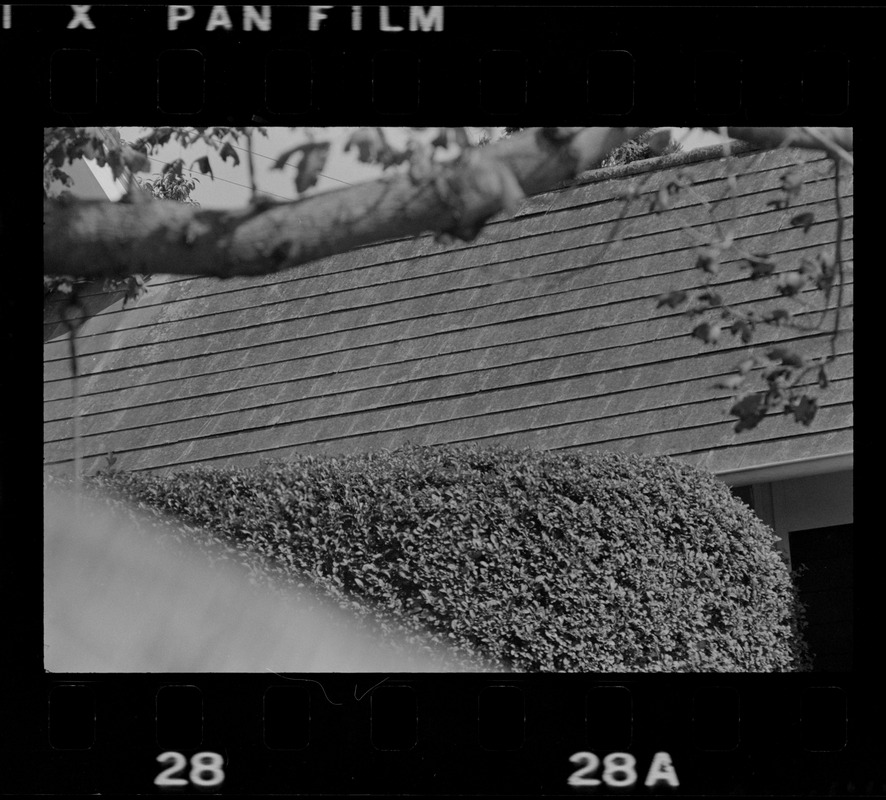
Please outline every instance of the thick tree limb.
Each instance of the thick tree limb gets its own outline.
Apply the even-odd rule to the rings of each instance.
[[[370,243],[433,231],[464,239],[473,238],[489,217],[527,196],[549,190],[601,161],[607,152],[638,133],[638,128],[590,128],[582,129],[535,129],[485,148],[479,148],[421,178],[404,174],[291,202],[232,211],[205,210],[176,202],[114,203],[91,201],[63,204],[44,202],[44,274],[94,278],[145,272],[226,277],[268,274]]]
[[[130,203],[44,201],[44,274],[91,278],[118,277],[143,272],[224,277],[251,276],[272,273],[375,242],[433,232],[465,240],[473,239],[490,217],[503,210],[512,211],[523,197],[547,191],[598,165],[612,149],[643,132],[644,128],[535,128],[492,145],[467,151],[462,157],[423,176],[403,174],[286,203],[250,207],[235,211],[214,211],[169,201]],[[729,128],[730,135],[767,147],[782,144],[789,130],[791,145],[812,146],[815,140],[799,128]],[[819,129],[845,149],[851,149],[851,129]]]

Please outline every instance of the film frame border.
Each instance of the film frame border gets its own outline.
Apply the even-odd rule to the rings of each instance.
[[[740,759],[729,762],[729,755],[722,755],[733,751],[724,751],[714,758],[706,765],[697,764],[698,756],[692,753],[685,741],[689,729],[685,727],[687,706],[684,704],[682,708],[667,708],[668,703],[679,697],[688,702],[687,690],[692,695],[695,689],[706,689],[715,688],[726,684],[726,688],[738,686],[740,693],[749,692],[752,704],[756,703],[758,712],[763,712],[758,718],[758,735],[763,736],[769,747],[768,759],[764,753],[755,753],[761,760],[753,766],[759,772],[759,781],[773,781],[759,788],[779,793],[794,792],[795,786],[791,782],[795,780],[801,781],[803,788],[808,788],[814,791],[827,782],[830,791],[852,793],[875,793],[883,791],[882,780],[875,771],[870,771],[874,762],[864,759],[876,754],[864,750],[864,746],[872,747],[876,743],[882,743],[882,736],[875,742],[876,737],[862,741],[862,749],[853,753],[846,753],[845,748],[832,750],[825,748],[820,750],[804,746],[801,739],[799,748],[793,747],[790,743],[780,742],[773,730],[766,730],[769,722],[778,721],[772,728],[779,729],[787,736],[798,732],[796,721],[803,718],[797,714],[797,703],[802,701],[803,693],[819,689],[833,688],[837,690],[835,697],[843,696],[856,707],[871,700],[879,701],[879,706],[875,705],[868,709],[862,709],[858,715],[850,718],[849,725],[854,729],[871,724],[871,731],[876,720],[876,710],[882,707],[882,689],[875,689],[865,673],[866,657],[857,658],[855,663],[860,663],[860,669],[855,671],[852,675],[814,674],[795,676],[739,676],[736,680],[731,676],[718,675],[680,676],[628,676],[621,678],[607,675],[593,676],[536,676],[506,675],[480,678],[468,676],[413,676],[407,679],[406,676],[393,676],[385,685],[389,687],[406,684],[416,686],[423,697],[429,693],[436,694],[442,686],[462,697],[472,696],[470,692],[476,693],[479,701],[479,691],[488,685],[499,684],[506,686],[526,686],[528,695],[535,706],[544,706],[556,697],[560,703],[553,702],[555,710],[567,707],[569,699],[584,688],[589,691],[596,687],[627,686],[634,687],[638,697],[643,697],[647,710],[664,704],[665,708],[659,708],[658,713],[653,715],[658,726],[665,724],[670,720],[676,730],[671,734],[678,740],[670,748],[670,753],[677,768],[682,764],[689,763],[693,765],[689,772],[689,780],[682,779],[680,787],[674,793],[681,794],[685,791],[693,793],[728,793],[748,788],[747,778],[739,773],[743,762],[745,767],[750,765]],[[439,754],[438,767],[458,763],[458,756],[463,757],[458,769],[458,776],[454,772],[449,774],[450,783],[437,784],[441,791],[465,791],[464,787],[457,783],[463,776],[472,773],[471,765],[476,768],[476,773],[480,775],[480,781],[475,784],[477,793],[483,793],[481,786],[492,792],[518,793],[518,787],[523,785],[530,791],[536,791],[546,794],[561,793],[565,794],[572,793],[565,781],[570,774],[574,775],[583,765],[580,758],[572,768],[564,765],[569,755],[562,745],[555,747],[551,744],[551,752],[547,751],[542,743],[534,753],[536,759],[527,759],[525,751],[519,749],[510,755],[489,755],[495,752],[482,750],[474,753],[473,762],[465,763],[463,752],[441,745],[433,755],[424,752],[423,757],[432,761]],[[320,86],[325,79],[327,88],[319,91],[326,92],[337,102],[325,106],[322,102],[302,113],[293,114],[277,114],[264,108],[269,124],[285,124],[287,120],[295,124],[315,124],[314,120],[325,121],[326,117],[332,118],[325,124],[334,124],[345,121],[344,116],[353,115],[356,108],[358,116],[368,116],[386,124],[409,124],[417,120],[425,121],[441,109],[444,117],[458,116],[466,113],[471,119],[472,124],[475,116],[485,120],[494,119],[500,124],[519,124],[534,114],[534,120],[553,121],[550,116],[556,112],[556,103],[551,107],[531,107],[511,113],[506,111],[485,109],[482,104],[482,86],[477,88],[473,102],[466,111],[458,106],[464,99],[456,101],[458,94],[451,92],[445,96],[441,94],[431,108],[426,108],[419,102],[414,110],[395,113],[390,116],[378,108],[374,102],[370,102],[368,109],[365,95],[362,104],[357,97],[357,102],[353,102],[353,95],[336,93],[336,87],[342,85],[326,79],[321,75]],[[333,696],[337,690],[339,696],[347,698],[348,694],[360,695],[364,687],[368,687],[369,697],[363,696],[353,707],[354,718],[348,718],[343,724],[347,734],[344,741],[360,743],[350,754],[355,756],[352,762],[353,770],[341,766],[343,762],[347,763],[348,759],[333,747],[328,747],[320,757],[318,766],[319,770],[328,763],[337,765],[342,769],[341,780],[338,790],[347,793],[352,790],[348,780],[356,777],[363,781],[360,787],[369,787],[370,793],[390,791],[390,784],[384,784],[384,778],[376,774],[371,766],[373,759],[378,757],[378,752],[373,746],[370,733],[369,747],[366,747],[365,727],[366,723],[365,715],[367,708],[371,708],[371,704],[365,704],[366,699],[371,700],[373,687],[383,676],[347,674],[349,675],[318,676],[312,675],[307,680],[311,682],[316,679],[322,685],[324,692]],[[112,776],[108,774],[108,762],[115,760],[115,753],[107,747],[107,741],[105,747],[94,748],[91,756],[84,757],[84,752],[79,749],[66,749],[57,751],[51,754],[54,761],[54,769],[63,774],[68,771],[80,783],[76,791],[91,791],[94,785],[100,790],[107,790],[109,782],[115,782],[115,786],[144,786],[145,775],[155,777],[160,768],[154,762],[145,767],[142,756],[135,757],[131,749],[127,753],[127,759],[118,759],[121,774]],[[90,676],[85,681],[83,675],[77,678],[57,675],[45,675],[39,682],[43,691],[70,684],[98,686],[93,698],[98,707],[106,706],[111,698],[118,698],[122,701],[124,695],[131,695],[133,685],[141,684],[142,688],[138,689],[138,693],[150,692],[150,687],[160,688],[167,685],[199,685],[205,697],[216,699],[224,693],[229,680],[227,676],[191,675],[170,675],[161,680],[156,676]],[[521,54],[525,52],[525,47],[514,47],[512,42],[504,35],[500,40],[495,38],[501,34],[498,26],[494,24],[494,18],[491,11],[489,19],[482,23],[474,22],[471,35],[479,39],[485,36],[488,40],[501,46],[491,50],[510,54],[503,56],[496,56],[500,70],[492,70],[491,80],[505,80],[509,69],[514,66],[513,53]],[[276,786],[260,789],[257,784],[258,778],[254,773],[249,777],[245,772],[237,773],[232,772],[228,782],[220,789],[225,792],[246,790],[259,792],[274,791],[325,793],[332,790],[325,783],[329,773],[312,775],[309,787],[294,786],[290,789],[282,789]],[[245,743],[238,738],[235,730],[232,734],[234,743],[215,741],[212,745],[233,755],[230,764],[245,763],[249,758],[248,752],[260,752],[249,750],[250,743],[254,743],[254,732],[250,734]],[[651,730],[647,730],[638,742],[632,741],[630,747],[635,747],[634,754],[642,773],[646,765],[651,764],[657,751],[656,747],[663,743],[659,739],[659,745],[651,744],[656,740]],[[206,104],[194,115],[189,114],[175,115],[175,120],[185,123],[193,119],[198,120],[217,121],[208,119],[221,110],[223,97],[207,91]],[[168,47],[167,51],[186,50],[199,50],[205,54],[207,62],[216,56],[215,44],[205,44],[209,37],[206,31],[191,34],[192,38],[187,47]],[[829,124],[838,121],[851,123],[857,115],[854,105],[849,105],[845,110],[835,114],[831,111],[807,111],[815,122],[821,121]],[[403,783],[394,786],[393,791],[408,791],[408,786],[415,786],[420,795],[428,787],[415,785],[415,781],[421,782],[429,775],[425,766],[412,765],[410,775],[402,777]],[[255,115],[254,107],[250,105],[248,83],[241,94],[237,96],[233,105],[236,111],[223,113],[240,118],[244,115]],[[647,103],[636,102],[628,113],[619,117],[627,122],[635,120],[638,115],[658,114],[654,96],[650,98]],[[838,723],[841,715],[838,700],[836,710],[832,703],[829,709],[827,702],[817,712],[826,723],[829,718],[831,724],[824,733],[825,740],[830,734],[832,738],[829,744],[834,745],[832,730],[835,719]],[[353,45],[354,59],[365,66],[367,57],[371,58],[377,54],[377,44],[362,43]],[[75,110],[57,111],[47,107],[42,101],[40,112],[56,121],[77,119],[79,115]],[[572,105],[570,113],[584,121],[590,116],[592,122],[596,122],[600,115],[594,114],[590,106],[589,95],[586,91],[580,110],[575,111]],[[773,116],[779,117],[787,111],[791,113],[798,109],[785,108],[785,97],[779,94],[772,106],[764,110]],[[632,57],[643,49],[642,45],[620,47],[614,43],[598,52],[605,53],[629,53]],[[114,111],[102,103],[102,95],[97,91],[95,107],[88,112],[87,116],[97,116],[101,118]],[[789,708],[780,712],[769,713],[764,706],[778,701],[783,693],[787,693],[791,699],[786,701],[788,708],[793,704],[793,711]],[[597,789],[588,786],[587,791],[599,794],[606,794],[612,792],[639,790],[640,786],[620,787],[615,784]],[[215,752],[209,745],[210,740],[203,738],[197,749],[187,747],[181,751],[189,758],[200,752]],[[145,102],[136,96],[125,109],[125,115],[131,115],[132,122],[140,122],[136,117],[140,113],[139,102]],[[245,682],[257,681],[260,685],[274,685],[286,686],[286,683],[264,676],[250,676]],[[701,114],[728,120],[733,111],[712,108]],[[684,120],[698,111],[677,102],[679,112],[676,116]],[[543,772],[537,784],[531,786],[525,783],[527,771],[536,773]],[[859,81],[855,71],[858,60],[865,61],[865,54],[858,59],[853,51],[852,57],[853,69],[853,90]],[[326,47],[335,47],[335,36],[319,45],[319,51],[327,52]],[[125,55],[118,45],[111,45],[109,50],[115,58]],[[527,76],[524,93],[527,98],[533,97],[532,85]],[[159,112],[145,108],[147,117],[166,116],[171,112]],[[255,79],[257,70],[244,65],[244,73]],[[585,736],[582,746],[575,747],[575,752],[594,752],[582,748],[589,745]],[[475,82],[470,76],[471,68],[466,67],[464,71],[468,85]],[[749,110],[741,105],[734,113],[741,117]],[[233,711],[241,711],[241,722],[246,722],[242,717],[242,708],[227,706],[226,713]],[[489,52],[489,44],[476,45],[478,51]],[[528,70],[532,71],[534,62],[527,55],[526,60]],[[402,48],[388,45],[383,52],[398,51]],[[602,758],[609,754],[604,748],[598,750],[597,754]],[[396,102],[397,91],[388,96],[391,102]],[[173,105],[181,100],[177,93],[173,93]],[[545,736],[550,736],[553,726],[544,729]],[[563,58],[563,53],[559,51],[553,53],[554,58]],[[466,59],[466,61],[475,64],[483,60],[481,55],[478,60]],[[227,88],[229,84],[218,84],[210,80],[210,87],[222,85]],[[83,48],[78,46],[71,49],[90,51],[90,47]],[[444,687],[448,683],[457,686],[462,683],[461,688]],[[50,791],[59,791],[45,783],[46,789]],[[651,718],[644,718],[644,725],[649,726]],[[332,729],[337,732],[342,729],[332,723]],[[44,37],[49,41],[53,40],[54,33]],[[79,700],[73,703],[73,709],[80,707]],[[219,790],[219,788],[208,785],[202,788]],[[715,714],[713,723],[723,720]],[[694,682],[693,688],[680,685]],[[438,787],[434,787],[428,793],[437,793]],[[236,67],[229,67],[228,76],[232,70],[236,73]],[[240,687],[240,681],[235,677],[235,686]],[[445,64],[446,56],[443,52],[441,63]],[[46,59],[41,57],[41,65],[45,67]],[[186,96],[188,85],[181,87]],[[447,8],[447,20],[453,19]],[[464,32],[456,29],[456,35],[460,34],[464,37]],[[337,33],[347,37],[347,32],[338,31]],[[105,73],[97,72],[100,81]],[[612,118],[604,118],[600,121],[611,122]],[[553,742],[557,740],[556,734],[548,741]],[[801,93],[799,110],[803,110]],[[294,48],[280,47],[283,52]],[[144,73],[153,72],[157,67],[153,67]],[[370,766],[368,770],[363,763],[364,759]],[[829,103],[833,104],[833,96],[829,95]],[[567,728],[561,727],[559,732],[563,734]],[[450,35],[453,29],[447,29],[446,36]],[[191,788],[200,788],[201,784],[197,783]],[[46,47],[56,47],[56,44],[46,44]],[[229,85],[239,85],[239,81],[234,81]],[[853,773],[853,769],[861,769],[860,773]],[[212,761],[207,764],[211,773]],[[563,777],[562,786],[556,783]],[[808,735],[815,735],[810,727]],[[805,745],[816,744],[807,740]],[[136,746],[135,751],[140,753],[141,749]],[[345,81],[348,73],[345,69],[344,74]],[[555,713],[555,725],[559,718]],[[360,791],[358,787],[354,785],[353,790]],[[158,31],[149,31],[156,36]],[[22,764],[27,763],[28,759],[24,758]],[[345,704],[345,708],[351,708],[350,704]],[[63,7],[67,15],[68,7]],[[529,34],[524,34],[528,42]],[[531,765],[527,766],[527,761],[532,761]],[[715,87],[714,94],[720,90]],[[535,715],[543,713],[536,710]],[[122,755],[118,750],[116,757]],[[136,774],[139,779],[134,783]],[[60,45],[65,49],[69,45]],[[48,696],[44,696],[43,700],[48,700]],[[46,762],[41,762],[42,766],[46,766]],[[61,787],[67,791],[70,787]],[[211,71],[206,75],[211,78]],[[32,764],[37,769],[38,763]],[[200,44],[201,37],[205,43]],[[361,91],[366,92],[365,85]],[[856,96],[854,90],[851,98]],[[664,98],[663,104],[669,102]],[[511,30],[510,37],[515,34]],[[523,694],[525,702],[527,694]],[[460,733],[456,730],[455,737]],[[603,58],[613,58],[608,55]],[[614,58],[624,58],[619,55]],[[711,99],[716,101],[716,95]],[[866,774],[872,775],[867,779]],[[426,57],[422,51],[422,58]],[[319,57],[322,61],[323,53]],[[47,76],[45,70],[42,75]],[[112,120],[105,120],[110,124]],[[135,73],[140,71],[137,67]],[[584,763],[588,765],[587,758]],[[503,710],[502,714],[508,713]],[[217,708],[215,714],[219,713]]]

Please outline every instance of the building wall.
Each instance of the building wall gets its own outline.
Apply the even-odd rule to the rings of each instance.
[[[771,527],[780,538],[778,545],[790,559],[790,547],[789,534],[793,531],[798,531],[849,524],[854,521],[852,496],[853,470],[823,474],[754,485],[752,491],[752,505],[759,517]]]

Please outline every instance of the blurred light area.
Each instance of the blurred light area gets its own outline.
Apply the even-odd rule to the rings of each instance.
[[[65,163],[62,168],[71,178],[73,185],[66,188],[77,198],[95,200],[119,200],[125,193],[125,188],[121,181],[114,179],[111,168],[106,165],[101,167],[93,160],[84,158]],[[49,197],[57,197],[66,187],[59,181],[53,181],[48,188]]]
[[[696,149],[722,143],[729,141],[729,137],[710,131],[704,130],[700,128],[670,128],[672,140],[681,144],[683,151],[687,152]]]
[[[89,500],[53,490],[44,491],[44,668],[51,672],[414,672],[483,671],[476,666],[454,665],[446,653],[426,651],[400,642],[386,644],[372,637],[352,616],[313,594],[285,594],[252,584],[245,568],[234,563],[210,565],[205,554],[157,537],[156,523],[136,524]]]
[[[126,188],[120,180],[114,178],[112,169],[107,165],[99,166],[95,160],[89,159],[84,159],[87,166],[108,199],[112,201],[116,201],[126,194]]]

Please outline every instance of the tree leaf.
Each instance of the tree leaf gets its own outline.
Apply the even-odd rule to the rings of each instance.
[[[61,167],[64,163],[66,154],[64,143],[60,143],[50,152],[50,158],[54,166],[57,168]]]
[[[795,421],[804,425],[809,426],[816,415],[818,408],[818,403],[816,398],[804,394],[798,403],[791,408]]]
[[[722,305],[723,301],[721,295],[715,291],[711,290],[708,290],[697,295],[697,301],[708,304],[711,307],[717,307]]]
[[[736,319],[730,327],[732,334],[740,337],[741,341],[746,344],[751,341],[753,334],[753,330],[752,326],[748,321],[741,319]]]
[[[431,147],[436,148],[447,148],[452,142],[461,148],[470,147],[470,141],[465,127],[444,127],[439,129],[437,136],[430,142]]]
[[[305,145],[299,145],[282,152],[272,164],[271,169],[277,170],[281,170],[287,165],[290,158],[297,153],[301,152]]]
[[[791,312],[786,309],[780,308],[776,308],[769,312],[765,315],[764,319],[769,322],[778,326],[782,324],[789,323],[792,318]]]
[[[800,293],[807,283],[807,278],[796,271],[789,271],[779,276],[777,285],[779,293],[786,297],[795,296]]]
[[[688,296],[687,292],[680,290],[675,290],[659,295],[657,299],[656,308],[660,308],[666,306],[673,309],[687,301]]]
[[[184,165],[184,160],[180,158],[172,161],[164,165],[161,174],[164,176],[170,173],[174,175],[181,176]]]
[[[735,432],[740,432],[744,430],[753,429],[761,420],[765,414],[766,409],[763,395],[759,394],[753,394],[745,397],[734,404],[730,410],[731,415],[739,417],[739,421],[734,428]]]
[[[302,193],[316,184],[325,165],[329,154],[330,146],[328,142],[322,143],[312,143],[302,146],[303,156],[297,168],[297,173],[295,181],[295,186],[298,192]]]
[[[766,353],[767,357],[773,361],[780,362],[786,366],[794,367],[798,368],[804,366],[804,359],[796,352],[785,347],[780,346],[772,348]]]
[[[720,252],[718,248],[710,247],[705,247],[699,248],[695,267],[711,274],[715,274],[719,269]]]
[[[814,223],[815,221],[815,217],[813,213],[809,212],[804,212],[791,218],[790,222],[793,227],[802,227],[804,233],[808,232]]]
[[[704,322],[695,327],[691,333],[692,336],[701,340],[709,344],[714,344],[719,340],[721,333],[720,325]]]
[[[359,161],[363,163],[373,163],[379,160],[380,154],[390,149],[382,130],[378,127],[361,127],[348,138],[343,151],[348,152],[352,147],[356,148]]]
[[[236,151],[230,142],[225,142],[219,151],[219,155],[226,164],[228,157],[232,158],[234,166],[240,165],[240,158]]]
[[[151,167],[150,160],[147,155],[129,146],[122,147],[121,157],[124,164],[133,172],[148,172]]]
[[[770,276],[776,268],[776,264],[765,255],[755,256],[751,259],[747,259],[747,264],[752,270],[751,279],[756,280]]]
[[[212,175],[212,171],[208,156],[204,156],[197,159],[190,165],[192,170],[195,163],[200,170],[202,174],[210,174],[211,177],[215,177]]]

